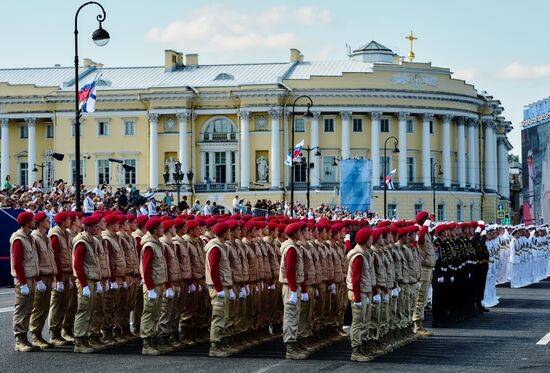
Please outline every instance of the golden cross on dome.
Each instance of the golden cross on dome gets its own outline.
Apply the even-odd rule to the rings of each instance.
[[[415,55],[413,51],[413,41],[419,39],[413,35],[413,31],[411,31],[409,35],[405,37],[410,41],[410,50],[408,54],[408,58],[410,62],[413,62]]]

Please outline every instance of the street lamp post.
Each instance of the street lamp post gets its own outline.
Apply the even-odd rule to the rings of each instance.
[[[193,206],[194,200],[194,187],[192,182],[194,174],[191,170],[189,170],[186,175],[191,188],[191,198],[190,202],[191,206]]]
[[[432,190],[433,208],[433,212],[435,219],[437,216],[436,203],[436,163],[435,161],[432,165],[432,176]],[[438,165],[439,167],[438,173],[437,175],[442,175],[441,166],[442,165]]]
[[[398,144],[399,143],[397,138],[393,136],[390,136],[385,140],[384,145],[384,169],[383,167],[384,173],[384,179],[387,175],[387,144],[388,140],[392,139],[395,140],[394,144],[394,148],[392,152],[393,153],[399,153]],[[383,180],[384,184],[384,196],[383,200],[384,204],[384,219],[388,218],[387,217],[387,184],[385,179]]]
[[[184,177],[184,173],[181,170],[181,166],[182,166],[180,161],[177,161],[175,165],[175,172],[173,175],[173,177],[175,181],[177,192],[177,204],[179,207],[180,199],[180,191]]]
[[[317,150],[316,151],[314,155],[317,156],[321,156],[321,154],[319,151],[319,147],[317,146],[318,147],[308,148],[301,149],[307,152],[307,182],[306,184],[307,188],[306,192],[307,204],[307,208],[309,211],[310,205],[310,188],[311,184],[310,180],[311,172],[311,168],[315,165],[311,163],[310,162],[310,154],[313,150]]]
[[[100,7],[102,13],[98,14],[96,18],[99,23],[99,27],[92,35],[92,39],[97,46],[105,46],[109,41],[110,37],[108,32],[102,28],[102,23],[106,17],[106,12],[102,5],[94,1],[89,1],[79,7],[75,15],[74,41],[75,49],[74,61],[75,69],[75,76],[74,80],[75,92],[75,144],[76,192],[76,211],[81,213],[81,196],[80,192],[82,180],[81,179],[80,156],[80,123],[81,111],[79,107],[79,68],[78,45],[78,15],[83,8],[88,5],[94,4]]]
[[[301,95],[294,100],[292,108],[292,119],[291,126],[292,124],[291,139],[291,174],[290,178],[291,198],[290,205],[291,217],[295,216],[294,215],[294,168],[293,155],[295,143],[295,110],[296,102],[302,98],[305,98],[309,100],[307,104],[307,110],[302,117],[307,118],[311,118],[314,116],[309,109],[313,106],[313,102],[310,96],[305,95]]]
[[[32,172],[38,172],[37,166],[41,168],[41,179],[43,183],[44,177],[44,171],[45,165],[43,164],[34,164],[34,168],[33,168]]]

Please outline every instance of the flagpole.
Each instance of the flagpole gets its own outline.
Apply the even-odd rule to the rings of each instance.
[[[399,149],[397,147],[398,143],[398,139],[394,136],[390,136],[385,140],[384,145],[384,168],[383,166],[384,172],[384,188],[383,201],[384,205],[383,207],[384,215],[384,219],[387,219],[387,179],[386,181],[387,175],[387,144],[388,140],[393,139],[395,140],[394,145],[393,153],[399,153]]]

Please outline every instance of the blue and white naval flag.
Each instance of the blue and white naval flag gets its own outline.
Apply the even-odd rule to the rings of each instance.
[[[396,172],[396,169],[393,169],[386,177],[385,183],[387,184],[387,189],[393,190],[394,188],[393,180],[393,176]]]
[[[96,95],[96,86],[100,76],[96,76],[96,77],[92,82],[85,85],[81,88],[79,92],[79,96],[80,110],[83,112],[91,113],[95,111]]]
[[[293,150],[292,154],[288,154],[286,160],[285,159],[285,163],[287,166],[291,166],[292,165],[292,161],[297,158],[300,154],[303,148],[304,144],[304,140],[303,139],[300,143],[296,144]]]

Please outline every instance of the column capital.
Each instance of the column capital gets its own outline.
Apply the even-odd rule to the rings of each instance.
[[[158,113],[149,113],[148,116],[150,122],[152,122],[156,123],[158,121],[159,115]]]
[[[423,121],[431,121],[435,118],[435,114],[431,113],[423,113],[422,116]]]
[[[473,127],[474,129],[478,127],[478,120],[470,118],[468,120],[467,118],[466,125],[469,127]]]
[[[400,121],[403,120],[407,120],[410,115],[410,113],[406,112],[399,112],[397,115],[397,116]]]
[[[32,117],[26,117],[28,118],[24,118],[24,119],[26,123],[29,127],[32,127],[36,125],[36,118]]]
[[[352,113],[351,111],[342,111],[340,114],[340,116],[344,119],[349,119],[351,117]]]
[[[240,111],[239,110],[238,115],[240,119],[244,119],[248,120],[250,116],[250,112],[248,111]]]
[[[483,119],[483,124],[484,128],[496,129],[496,125],[494,121],[491,119],[485,119],[484,121]]]
[[[183,121],[189,119],[191,116],[192,115],[190,110],[185,110],[176,113],[176,118],[177,116],[178,120]]]
[[[457,125],[461,126],[465,125],[466,121],[466,118],[462,116],[458,116],[457,119]]]
[[[370,115],[372,120],[380,120],[382,113],[383,112],[373,111],[375,112],[371,112]]]
[[[279,119],[282,113],[282,111],[280,108],[276,107],[274,108],[273,108],[268,112],[272,119],[277,120]]]
[[[448,114],[443,114],[445,115],[441,115],[442,120],[445,122],[451,122],[454,117],[454,115]]]
[[[316,119],[317,119],[321,116],[321,112],[319,111],[311,111],[312,115],[313,113],[313,118]]]
[[[9,122],[9,118],[0,118],[0,121],[1,127],[6,128],[8,127]]]

